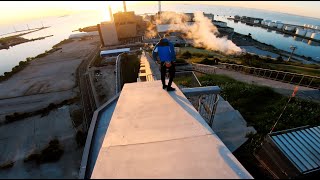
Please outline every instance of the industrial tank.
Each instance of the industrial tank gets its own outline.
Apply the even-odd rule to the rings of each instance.
[[[297,28],[296,31],[295,35],[296,34],[301,36],[305,36],[307,31],[308,30],[305,30],[301,28]]]
[[[282,22],[280,21],[275,21],[276,24],[277,22],[277,24]]]
[[[316,31],[312,30],[307,30],[305,37],[307,37],[311,38],[312,34],[313,33]]]
[[[277,23],[277,27],[278,29],[282,29],[284,25],[283,23]]]
[[[270,20],[265,20],[265,25],[266,25],[270,24],[268,23],[273,21]]]
[[[257,24],[259,23],[259,20],[254,20],[254,23]]]
[[[274,22],[269,22],[268,25],[270,27],[276,27],[276,23]]]
[[[312,33],[311,38],[316,40],[320,40],[320,33],[318,32],[314,32],[316,33]]]
[[[286,25],[285,30],[288,31],[293,31],[295,28],[295,26],[290,26]]]

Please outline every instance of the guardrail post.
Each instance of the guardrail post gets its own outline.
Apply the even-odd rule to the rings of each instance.
[[[293,79],[295,76],[295,74],[294,74],[289,83],[291,83]]]
[[[283,82],[287,74],[286,72],[282,80]]]
[[[309,87],[310,86],[314,79],[314,77],[313,77],[308,86],[306,87]]]

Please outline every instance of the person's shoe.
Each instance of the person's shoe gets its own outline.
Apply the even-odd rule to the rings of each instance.
[[[167,91],[175,91],[176,89],[171,87],[167,87]]]
[[[167,87],[167,85],[163,85],[163,89],[166,89]]]

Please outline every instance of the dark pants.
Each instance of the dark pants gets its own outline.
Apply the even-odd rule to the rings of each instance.
[[[173,79],[175,76],[175,65],[172,61],[172,63],[171,67],[167,68],[169,69],[169,78],[168,87],[171,87]],[[164,62],[161,62],[161,80],[163,85],[165,85],[165,79],[166,71],[167,67],[164,64]]]

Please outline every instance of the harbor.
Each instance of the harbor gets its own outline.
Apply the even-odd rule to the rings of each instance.
[[[320,43],[320,26],[311,25],[305,24],[304,26],[291,24],[281,23],[283,22],[279,21],[264,20],[260,18],[249,17],[243,16],[242,17],[238,16],[234,16],[233,18],[231,17],[227,18],[228,20],[232,20],[235,22],[240,22],[250,26],[256,26],[276,31],[282,33],[290,35],[295,37],[299,37],[305,39],[315,42]]]

